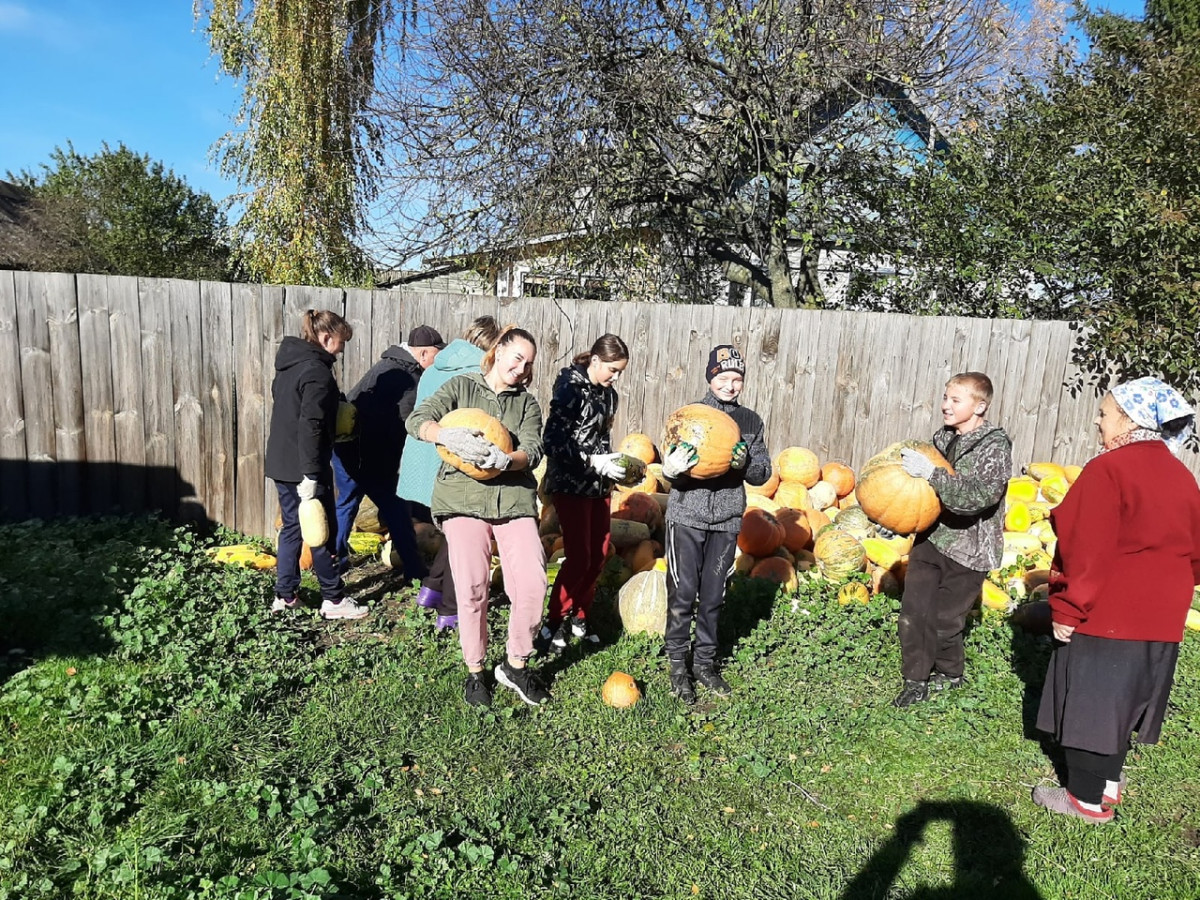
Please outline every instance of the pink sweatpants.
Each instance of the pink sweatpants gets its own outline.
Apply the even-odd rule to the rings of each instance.
[[[539,538],[537,519],[530,517],[491,521],[465,516],[456,516],[443,520],[443,528],[449,549],[449,562],[458,600],[459,636],[464,660],[469,667],[483,667],[488,643],[487,618],[492,538],[497,543],[503,574],[505,590],[511,602],[507,647],[508,657],[525,661],[533,652],[533,639],[540,623],[547,587],[544,551]]]

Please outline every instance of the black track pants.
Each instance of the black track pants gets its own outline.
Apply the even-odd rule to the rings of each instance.
[[[686,657],[691,641],[691,629],[693,616],[696,622],[693,664],[698,665],[712,665],[717,653],[719,614],[724,602],[726,584],[732,570],[737,538],[737,532],[706,531],[668,522],[666,529],[666,546],[668,607],[665,642],[668,659],[678,660]]]

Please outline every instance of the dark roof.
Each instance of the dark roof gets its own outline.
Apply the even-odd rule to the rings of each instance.
[[[20,219],[20,209],[29,199],[28,194],[16,185],[6,181],[0,180],[0,223],[7,223],[14,224]]]

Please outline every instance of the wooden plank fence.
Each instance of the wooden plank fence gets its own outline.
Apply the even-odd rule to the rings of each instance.
[[[1075,333],[1063,322],[903,316],[894,314],[483,297],[442,294],[213,283],[3,271],[0,278],[0,519],[157,510],[183,521],[210,520],[249,534],[270,535],[277,508],[274,487],[263,475],[275,354],[283,335],[298,333],[300,316],[309,307],[334,309],[347,317],[356,331],[335,371],[344,390],[352,386],[390,344],[401,342],[414,325],[431,324],[450,340],[483,313],[528,328],[540,341],[533,391],[546,408],[557,371],[606,330],[621,335],[631,349],[631,363],[618,386],[621,402],[614,435],[643,430],[657,441],[670,411],[703,395],[706,354],[715,343],[732,342],[747,356],[748,372],[744,402],[764,416],[772,453],[794,443],[809,446],[822,457],[859,465],[893,440],[930,435],[938,425],[940,393],[950,374],[972,368],[990,373],[998,389],[990,416],[1012,434],[1017,467],[1033,459],[1082,464],[1094,453],[1095,391],[1079,387],[1079,373],[1069,362]],[[1200,457],[1189,451],[1183,461],[1200,473]]]

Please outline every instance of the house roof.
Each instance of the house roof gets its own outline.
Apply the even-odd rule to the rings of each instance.
[[[21,216],[20,210],[29,200],[28,193],[16,185],[0,179],[0,224],[16,224]]]

